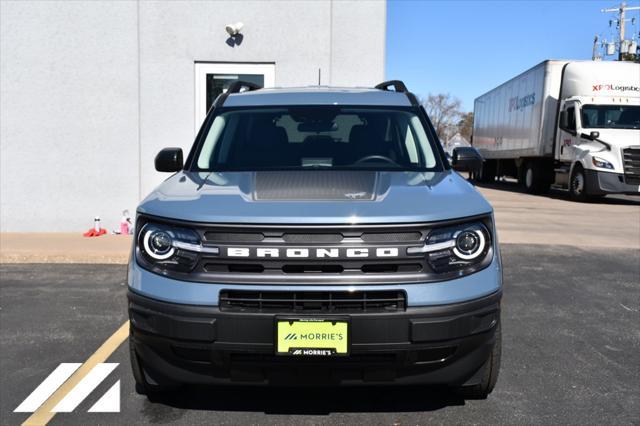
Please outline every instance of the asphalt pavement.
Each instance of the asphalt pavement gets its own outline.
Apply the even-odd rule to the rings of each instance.
[[[106,361],[120,364],[72,413],[57,413],[50,425],[128,424],[399,424],[638,424],[640,417],[640,256],[638,249],[506,244],[502,247],[505,275],[503,307],[503,360],[497,387],[487,400],[464,400],[441,388],[411,387],[312,388],[192,387],[149,400],[134,393],[126,340]],[[2,264],[0,270],[0,424],[5,425],[21,424],[30,414],[12,412],[60,363],[83,362],[126,320],[126,268],[122,265],[26,264]],[[121,386],[120,413],[88,413],[88,409],[119,379]]]

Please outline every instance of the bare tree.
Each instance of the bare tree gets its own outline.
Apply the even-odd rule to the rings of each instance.
[[[461,106],[461,102],[458,98],[451,96],[449,93],[436,95],[430,94],[424,99],[421,102],[430,118],[440,139],[444,142],[455,133],[462,114],[460,110]]]
[[[473,119],[474,115],[473,112],[462,113],[462,117],[458,124],[457,128],[457,132],[468,141],[470,142],[473,130]]]

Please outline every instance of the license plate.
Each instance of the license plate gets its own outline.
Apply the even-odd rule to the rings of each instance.
[[[281,355],[304,356],[344,356],[349,354],[349,323],[347,319],[306,319],[276,318],[276,354]]]

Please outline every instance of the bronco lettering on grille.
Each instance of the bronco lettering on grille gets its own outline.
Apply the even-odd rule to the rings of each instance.
[[[284,249],[276,248],[255,248],[255,249],[243,247],[228,247],[226,253],[228,257],[242,257],[246,258],[250,257],[265,258],[337,258],[341,257],[352,258],[383,257],[398,257],[399,251],[398,247],[368,248],[332,248],[328,249],[324,248],[288,248]]]

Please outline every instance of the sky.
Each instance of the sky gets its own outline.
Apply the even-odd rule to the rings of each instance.
[[[565,1],[559,0],[539,1],[481,1],[389,0],[387,6],[386,79],[402,79],[409,89],[421,98],[429,93],[448,93],[461,99],[463,111],[472,111],[475,98],[520,73],[547,59],[591,59],[594,35],[610,39],[618,34],[615,26],[609,29],[609,19],[617,18],[617,13],[602,13],[600,9],[618,6],[618,1]],[[636,17],[635,27],[629,21],[626,26],[627,36],[634,32],[637,40],[640,27],[639,11],[627,12],[627,18]],[[627,0],[628,6],[640,6],[640,0]]]

